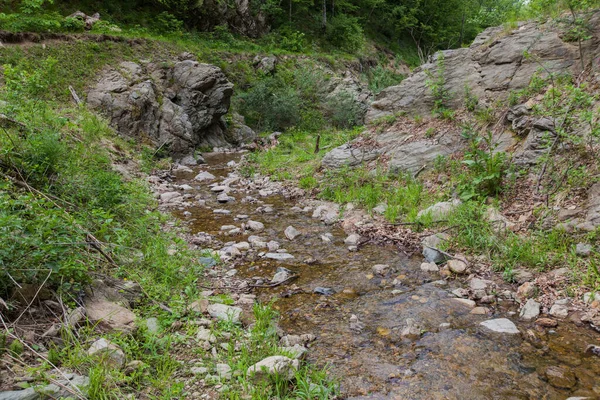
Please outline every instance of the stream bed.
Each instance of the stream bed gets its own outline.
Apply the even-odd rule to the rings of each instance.
[[[599,344],[600,334],[587,327],[578,327],[573,323],[559,321],[557,327],[548,328],[518,320],[518,303],[506,301],[486,306],[487,312],[474,315],[472,306],[457,300],[451,291],[468,285],[460,280],[441,280],[440,274],[421,271],[422,255],[408,258],[394,247],[367,244],[352,252],[344,241],[348,235],[337,225],[327,225],[311,216],[311,211],[298,211],[298,204],[278,194],[264,195],[232,182],[226,192],[236,200],[221,204],[208,184],[221,182],[235,171],[229,162],[240,159],[240,154],[208,154],[206,158],[207,164],[194,168],[193,172],[177,172],[175,184],[192,186],[188,193],[195,196],[194,205],[172,211],[195,233],[203,232],[214,236],[222,243],[247,241],[250,235],[258,235],[266,241],[278,241],[280,248],[276,254],[291,254],[293,258],[278,260],[265,258],[266,249],[249,250],[232,262],[237,275],[253,283],[260,277],[273,277],[280,266],[286,268],[298,275],[297,279],[272,288],[257,288],[253,291],[264,303],[272,300],[281,317],[280,326],[289,334],[313,334],[318,338],[309,346],[308,361],[320,366],[328,365],[332,376],[339,380],[344,398],[363,399],[535,399],[600,398],[600,357],[584,354],[588,344]],[[516,324],[519,334],[495,333],[481,327],[481,321],[506,317]],[[248,220],[237,215],[265,224],[260,233],[243,232],[235,236],[226,236],[220,227],[228,225],[239,227]],[[205,170],[216,176],[215,181],[195,182],[194,176]],[[294,226],[302,235],[289,241],[283,233],[288,226]],[[320,295],[312,292],[317,287],[332,289],[333,295]],[[373,265],[389,265],[382,275],[373,273]],[[227,210],[228,214],[214,213],[215,209]],[[331,242],[324,241],[321,235],[330,235]],[[258,201],[243,201],[249,195]],[[199,197],[205,204],[196,204]]]

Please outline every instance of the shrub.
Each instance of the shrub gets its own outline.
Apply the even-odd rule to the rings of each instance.
[[[353,53],[362,49],[364,45],[365,41],[363,30],[357,19],[343,14],[338,14],[328,22],[326,33],[326,37],[329,43],[342,50]]]
[[[152,29],[158,33],[163,34],[178,34],[182,33],[184,25],[183,22],[170,13],[165,11],[157,15],[153,24]]]
[[[325,105],[327,117],[334,126],[342,128],[347,128],[355,126],[359,124],[361,117],[361,111],[360,106],[356,99],[355,95],[346,91],[341,91],[330,96]]]
[[[390,69],[382,67],[381,65],[377,65],[376,67],[369,69],[365,75],[368,81],[369,88],[372,92],[376,94],[380,92],[384,89],[391,86],[398,85],[405,78],[404,75],[396,73],[396,72]]]

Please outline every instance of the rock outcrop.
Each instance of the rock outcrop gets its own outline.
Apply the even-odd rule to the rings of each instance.
[[[222,147],[253,139],[255,135],[243,127],[243,122],[237,119],[229,132],[222,116],[228,112],[233,91],[233,85],[219,68],[212,65],[204,64],[189,59],[191,55],[182,55],[180,60],[171,65],[167,63],[143,63],[123,62],[116,67],[106,70],[97,83],[88,93],[87,102],[93,108],[99,110],[109,118],[111,124],[121,135],[143,141],[149,141],[168,150],[174,155],[188,155],[199,146],[215,146]]]
[[[426,116],[431,114],[434,104],[434,97],[427,83],[430,74],[443,73],[445,89],[451,94],[447,106],[458,109],[464,105],[468,86],[469,96],[475,96],[481,106],[491,105],[500,100],[506,100],[511,92],[527,87],[535,72],[545,77],[549,72],[578,74],[581,68],[580,54],[577,43],[564,41],[559,30],[551,22],[544,24],[529,22],[520,24],[517,29],[507,32],[504,27],[489,28],[478,36],[470,47],[439,52],[399,85],[386,88],[376,96],[366,112],[365,122],[375,124],[386,119],[392,120],[403,118],[398,116]],[[465,148],[466,141],[461,137],[459,124],[450,124],[431,135],[415,134],[415,124],[400,124],[387,129],[379,129],[370,136],[366,146],[358,140],[333,149],[323,159],[323,166],[331,168],[338,168],[346,165],[353,166],[383,159],[392,173],[402,171],[415,172],[428,165],[440,156],[447,156]],[[512,123],[512,132],[503,132],[494,138],[499,150],[512,152],[514,162],[519,165],[530,166],[537,163],[539,156],[544,154],[555,138],[555,121],[548,118],[531,117],[529,107],[524,104],[513,108],[507,115],[507,121]],[[600,12],[596,12],[589,20],[591,39],[584,41],[584,61],[596,60],[600,54]]]

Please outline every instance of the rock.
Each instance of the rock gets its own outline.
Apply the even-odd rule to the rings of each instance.
[[[328,168],[340,168],[345,166],[354,167],[377,159],[381,152],[377,148],[359,147],[354,147],[349,144],[345,144],[332,150],[325,155],[322,160],[323,165]]]
[[[215,185],[217,186],[212,186],[210,190],[214,193],[219,193],[223,192],[227,193],[230,189],[228,186],[222,185]]]
[[[285,229],[284,234],[288,240],[292,241],[297,237],[301,235],[301,233],[293,227],[291,226],[289,226]]]
[[[564,366],[551,366],[545,369],[544,374],[548,382],[552,386],[563,389],[569,389],[573,387],[577,384],[577,379],[572,371],[568,367]]]
[[[191,367],[190,370],[191,373],[195,375],[203,375],[207,373],[208,373],[208,368],[204,367]]]
[[[216,370],[217,376],[221,379],[229,380],[232,376],[231,368],[228,364],[218,363],[220,364],[216,364]]]
[[[493,207],[489,207],[484,214],[484,217],[491,223],[492,229],[497,232],[503,232],[507,230],[512,230],[515,226],[515,224],[502,215],[497,209]]]
[[[321,235],[320,237],[323,242],[326,243],[331,243],[331,239],[330,237],[325,235]]]
[[[279,261],[294,259],[294,256],[288,253],[266,253],[265,256],[267,258]]]
[[[204,328],[200,328],[197,333],[196,338],[196,340],[203,342],[215,343],[217,340],[214,334],[208,329]]]
[[[445,233],[438,233],[426,237],[422,240],[423,250],[423,255],[428,262],[438,264],[445,262],[447,258],[444,254],[437,250],[435,250],[444,246],[444,242],[448,241],[451,237]]]
[[[272,376],[277,375],[280,379],[289,380],[294,379],[295,374],[299,367],[299,361],[283,356],[272,356],[266,358],[259,362],[248,368],[246,375],[256,381],[262,381],[266,380]]]
[[[569,315],[569,310],[568,306],[561,304],[557,304],[555,301],[555,303],[550,309],[549,314],[557,318],[565,318]]]
[[[272,277],[271,283],[279,283],[285,281],[290,278],[294,274],[289,270],[285,268],[279,267],[281,268],[278,268],[276,273],[273,278]]]
[[[442,202],[437,203],[431,206],[426,209],[420,211],[417,215],[418,218],[421,218],[427,215],[433,220],[439,220],[445,218],[461,204],[460,200],[457,199],[452,201]]]
[[[246,251],[250,249],[250,244],[247,242],[239,242],[237,243],[236,243],[232,246],[234,247],[241,251]]]
[[[233,85],[218,67],[186,59],[172,63],[148,63],[143,67],[135,63],[125,62],[107,69],[93,88],[88,92],[87,101],[91,108],[98,110],[108,117],[111,125],[123,136],[140,140],[151,140],[157,147],[169,142],[168,150],[174,155],[186,155],[192,153],[199,146],[228,146],[225,125],[220,118],[228,112],[233,89]]]
[[[119,346],[115,345],[103,337],[92,344],[87,353],[90,356],[100,358],[100,360],[115,368],[121,368],[125,363],[125,355]]]
[[[330,288],[320,287],[316,287],[313,289],[313,293],[327,296],[335,294],[335,292],[334,290]]]
[[[532,299],[529,299],[525,304],[521,310],[520,314],[520,318],[524,320],[532,320],[538,317],[540,313],[540,310],[541,304]]]
[[[277,62],[277,58],[273,56],[262,57],[257,55],[254,59],[253,62],[256,69],[266,74],[274,73]]]
[[[224,204],[225,203],[232,201],[234,198],[225,193],[220,193],[217,197],[217,202]]]
[[[351,246],[357,246],[360,242],[361,238],[360,235],[356,234],[352,234],[348,236],[344,241],[345,244]]]
[[[477,278],[474,278],[470,280],[469,284],[469,288],[474,291],[479,290],[483,290],[483,291],[487,290],[491,282],[489,281]]]
[[[155,334],[159,333],[161,329],[160,330],[160,325],[158,319],[154,317],[153,317],[146,319],[145,324],[147,329],[149,333]]]
[[[420,267],[421,270],[425,272],[439,272],[439,267],[434,263],[422,263]]]
[[[558,322],[552,319],[548,318],[540,318],[536,320],[536,324],[543,327],[552,328],[558,326]]]
[[[462,274],[466,273],[467,269],[467,265],[464,261],[456,259],[452,259],[448,260],[447,265],[450,270],[451,271],[456,274]]]
[[[249,220],[245,223],[246,230],[247,229],[256,232],[260,232],[264,230],[265,227],[263,223],[257,221]]]
[[[373,274],[382,276],[387,274],[390,270],[390,266],[386,264],[377,264],[372,267],[372,270]]]
[[[576,251],[575,249],[576,255],[583,257],[586,257],[590,255],[593,249],[593,248],[590,244],[584,243],[578,243],[576,246]]]
[[[215,214],[221,214],[226,215],[231,214],[231,211],[224,209],[214,209],[213,212]]]
[[[585,221],[577,226],[577,228],[587,231],[593,231],[596,227],[600,226],[600,182],[597,182],[589,189],[588,194],[588,198],[586,206],[586,212]]]
[[[162,193],[160,196],[160,200],[165,203],[172,202],[176,199],[178,199],[182,197],[182,194],[179,192],[165,192],[167,193]]]
[[[100,14],[96,13],[91,16],[88,15],[80,11],[76,11],[67,17],[68,18],[78,19],[84,23],[86,31],[87,30],[91,30],[95,24],[99,21],[100,21]]]
[[[233,323],[238,323],[242,312],[242,308],[216,303],[218,304],[211,304],[207,307],[207,311],[211,317],[216,318],[220,320],[229,321]]]
[[[531,297],[535,295],[538,289],[533,283],[529,282],[524,283],[518,287],[517,291],[517,295],[522,298],[527,298]]]
[[[470,314],[477,315],[487,315],[489,311],[488,308],[484,307],[476,307],[471,310]]]
[[[513,322],[508,319],[504,318],[500,318],[494,319],[484,321],[479,324],[489,330],[493,332],[499,333],[514,334],[519,334],[519,331]]]
[[[379,204],[379,205],[373,208],[373,212],[377,213],[381,215],[385,214],[386,211],[388,207],[387,204]]]
[[[280,246],[279,242],[273,240],[268,242],[267,243],[267,247],[269,251],[270,252],[274,252],[278,250],[279,250]]]
[[[451,299],[455,302],[459,303],[471,308],[474,308],[476,305],[475,301],[469,299],[457,298],[456,298]]]
[[[405,326],[400,333],[401,337],[409,339],[418,339],[421,335],[421,329],[415,320],[411,318],[407,318],[405,322]]]
[[[303,359],[308,351],[307,348],[299,344],[289,347],[282,347],[281,350],[289,354],[290,358],[299,360]]]
[[[98,324],[102,328],[108,331],[114,331],[131,332],[134,330],[136,317],[134,313],[128,309],[122,306],[107,300],[102,296],[93,296],[85,301],[86,314],[89,320]]]
[[[513,272],[513,278],[517,283],[522,284],[526,282],[530,281],[533,279],[533,275],[531,272],[521,269],[515,269]]]
[[[65,374],[70,377],[68,380],[62,379],[56,381],[56,383],[31,387],[23,390],[13,391],[6,391],[0,392],[0,400],[40,400],[49,398],[54,399],[72,398],[73,392],[81,394],[86,399],[89,385],[89,379],[88,377],[71,374]]]
[[[194,179],[197,181],[203,182],[206,181],[210,181],[216,179],[216,177],[212,174],[210,172],[204,171],[196,175]]]

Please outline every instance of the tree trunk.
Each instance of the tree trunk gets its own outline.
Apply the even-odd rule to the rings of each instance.
[[[326,0],[323,0],[323,10],[322,27],[324,31],[326,29],[327,19],[326,4]]]

